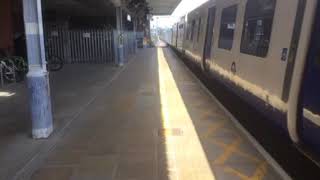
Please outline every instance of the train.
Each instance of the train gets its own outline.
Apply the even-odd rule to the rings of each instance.
[[[210,0],[182,17],[180,21],[173,25],[171,30],[164,40],[189,61],[193,62],[204,73],[218,80],[252,106],[260,113],[264,114],[275,127],[284,132],[292,142],[311,151],[312,157],[320,157],[320,2],[315,0],[268,0]]]

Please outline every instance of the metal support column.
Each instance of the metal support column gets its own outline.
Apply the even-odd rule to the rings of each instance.
[[[134,43],[134,50],[133,48],[135,54],[136,52],[137,54],[137,31],[136,33],[137,29],[137,21],[135,17],[133,20],[133,29]]]
[[[27,75],[30,111],[32,123],[32,135],[34,139],[48,138],[53,130],[53,125],[52,108],[50,95],[49,80],[49,75],[46,69],[45,53],[44,44],[43,28],[42,15],[41,0],[23,0],[24,19],[25,25],[26,38],[28,58],[29,67],[29,71]]]
[[[116,7],[116,23],[117,27],[115,36],[116,38],[117,43],[115,44],[117,45],[115,49],[117,54],[117,63],[119,66],[123,66],[124,64],[124,48],[123,25],[122,7]]]

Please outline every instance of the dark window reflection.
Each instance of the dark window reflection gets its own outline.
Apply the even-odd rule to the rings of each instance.
[[[194,37],[195,21],[195,20],[192,21],[191,32],[191,36],[190,40],[193,41]]]
[[[231,50],[232,48],[234,36],[234,33],[236,25],[237,6],[238,5],[234,5],[224,9],[223,8],[221,20],[220,29],[219,46],[217,47],[224,49]]]
[[[275,12],[276,0],[248,0],[246,7],[245,19],[243,27],[242,39],[241,44],[241,52],[252,55],[262,57],[266,57],[268,52],[270,42],[270,38],[272,30],[273,17]]]
[[[316,57],[315,63],[317,68],[320,68],[320,55]]]
[[[198,26],[197,35],[197,42],[199,42],[201,29],[201,18],[199,18]]]

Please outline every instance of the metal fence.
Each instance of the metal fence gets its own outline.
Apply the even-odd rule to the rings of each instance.
[[[70,51],[70,47],[68,46],[69,42],[69,33],[64,25],[54,25],[50,24],[45,26],[45,43],[46,55],[49,56],[55,55],[63,59],[64,59],[65,63],[69,63],[69,62],[70,54],[69,56]]]
[[[113,31],[105,29],[84,29],[70,30],[66,27],[62,25],[60,26],[56,25],[52,26],[48,25],[45,30],[45,37],[46,53],[48,57],[52,55],[58,56],[63,59],[65,63],[107,63],[114,62],[115,59],[113,43]]]
[[[127,60],[126,56],[127,58],[130,54],[134,54],[135,53],[136,41],[136,36],[134,32],[126,31],[124,33],[123,31],[124,41],[124,56]]]
[[[69,31],[70,39],[70,57],[71,63],[106,63],[114,61],[114,53],[112,39],[112,35],[113,37],[112,31],[100,29],[93,29],[89,30],[73,30]]]
[[[70,63],[68,64],[79,63],[108,63],[112,62],[117,63],[118,59],[117,49],[114,48],[119,45],[118,42],[119,32],[115,30],[101,29],[68,29],[68,25],[47,24],[45,27],[45,39],[46,51],[47,57],[54,55],[59,57],[64,60],[64,63]],[[130,31],[124,31],[123,34],[124,58],[126,62],[129,55],[135,53],[137,45],[138,33]]]

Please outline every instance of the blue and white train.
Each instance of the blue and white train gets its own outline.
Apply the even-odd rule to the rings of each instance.
[[[259,111],[267,116],[271,122],[277,125],[281,130],[285,131],[294,143],[302,144],[310,149],[319,157],[320,153],[320,2],[315,0],[270,0],[211,0],[182,18],[172,29],[172,37],[168,43],[191,61],[195,62],[205,72],[224,83]]]

